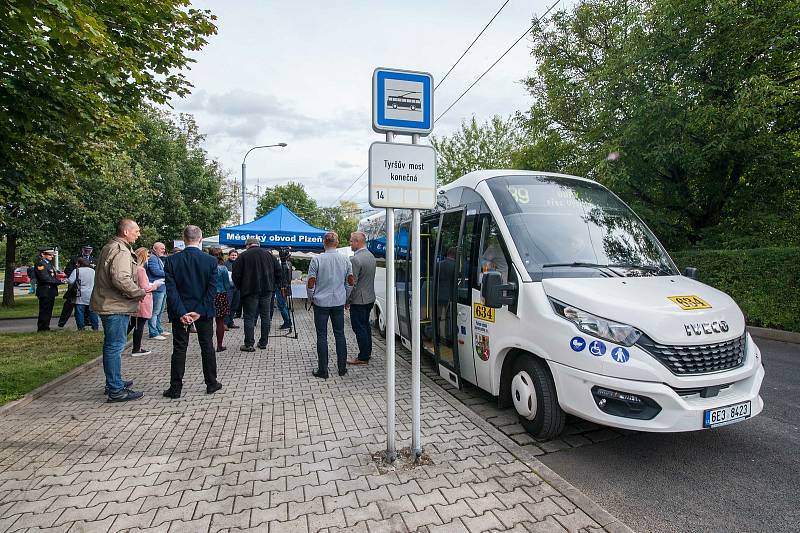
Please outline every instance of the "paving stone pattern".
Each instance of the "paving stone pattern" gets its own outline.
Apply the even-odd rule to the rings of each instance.
[[[443,389],[481,416],[532,455],[537,456],[615,439],[636,432],[628,430],[602,426],[568,415],[565,428],[560,438],[548,440],[537,439],[529,434],[519,422],[519,417],[513,407],[499,409],[497,399],[487,392],[466,382],[462,382],[462,389],[458,388],[438,374],[438,367],[432,357],[423,354],[421,361],[421,371]],[[396,353],[410,364],[411,358],[410,351],[404,348],[398,340]],[[378,339],[381,349],[385,350],[385,344]]]
[[[144,340],[152,355],[135,358],[123,355],[124,378],[136,380],[135,389],[147,393],[143,400],[122,404],[105,403],[101,365],[97,366],[30,402],[0,416],[0,531],[186,531],[190,532],[243,531],[427,531],[431,532],[524,531],[604,531],[599,524],[507,449],[508,441],[495,439],[447,401],[441,388],[422,384],[422,436],[430,465],[380,474],[371,454],[385,448],[384,354],[378,346],[371,365],[351,368],[348,375],[338,378],[333,364],[330,379],[323,381],[310,376],[316,357],[311,313],[296,309],[300,338],[271,338],[268,349],[244,354],[237,349],[243,337],[241,328],[226,334],[227,351],[218,354],[218,374],[224,388],[213,396],[204,393],[197,342],[191,344],[182,399],[166,400],[160,393],[168,385],[170,342]],[[398,445],[408,446],[410,438],[409,373],[405,365],[397,365]],[[356,345],[348,324],[348,346],[352,350]],[[604,524],[609,531],[619,522]]]

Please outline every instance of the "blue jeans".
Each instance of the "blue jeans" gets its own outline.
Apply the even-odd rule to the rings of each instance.
[[[327,327],[328,319],[330,318],[335,339],[338,371],[344,371],[346,368],[347,350],[344,329],[344,306],[324,307],[314,305],[313,310],[317,341],[318,366],[319,372],[326,373],[328,370],[328,346],[327,335],[328,331]]]
[[[103,366],[106,379],[106,386],[112,396],[118,393],[123,389],[123,382],[121,374],[121,368],[122,364],[121,359],[122,353],[127,341],[127,330],[130,319],[130,315],[117,314],[112,315],[101,315],[101,319],[104,331],[103,354]]]
[[[369,361],[372,350],[372,343],[369,319],[373,303],[367,304],[350,304],[350,311],[351,325],[356,337],[359,350],[358,359],[364,361]]]
[[[161,323],[161,315],[165,307],[166,297],[166,290],[152,293],[153,301],[153,310],[151,318],[148,321],[148,325],[149,337],[155,337],[160,335],[164,332]]]
[[[280,289],[276,289],[275,292],[276,303],[282,317],[284,325],[291,325],[291,321],[287,302],[282,293]]]
[[[75,316],[78,329],[83,330],[86,324],[85,319],[86,314],[88,314],[88,318],[92,329],[96,331],[99,329],[99,319],[97,314],[86,305],[77,304],[75,307]]]

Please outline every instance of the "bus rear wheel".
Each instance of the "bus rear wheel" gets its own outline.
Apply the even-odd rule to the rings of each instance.
[[[518,413],[521,425],[530,433],[539,439],[551,439],[556,437],[562,432],[565,422],[565,413],[559,406],[553,378],[545,362],[529,356],[521,356],[516,361],[512,375],[510,388],[513,404]]]

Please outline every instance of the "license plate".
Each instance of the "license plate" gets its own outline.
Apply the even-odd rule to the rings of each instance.
[[[740,421],[749,417],[751,412],[751,401],[746,401],[714,409],[709,409],[704,411],[703,428],[711,428],[721,426]]]

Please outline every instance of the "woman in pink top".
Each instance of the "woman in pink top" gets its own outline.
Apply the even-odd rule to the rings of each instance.
[[[157,289],[163,281],[159,279],[150,284],[145,268],[149,255],[148,248],[140,247],[135,252],[137,259],[137,282],[140,288],[144,289],[146,293],[144,299],[139,302],[138,309],[136,315],[132,316],[128,328],[128,333],[133,332],[133,345],[132,356],[136,357],[150,354],[152,351],[141,349],[141,343],[145,325],[152,315],[153,309],[153,298],[151,293]]]

